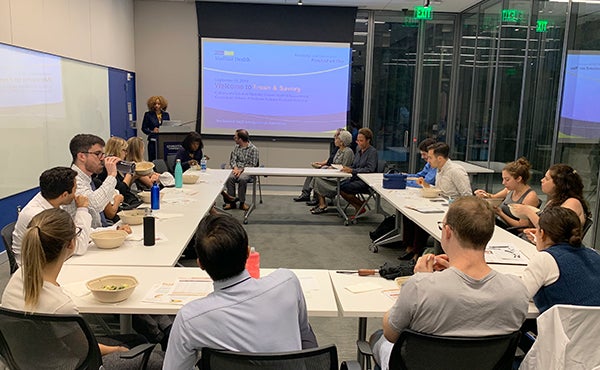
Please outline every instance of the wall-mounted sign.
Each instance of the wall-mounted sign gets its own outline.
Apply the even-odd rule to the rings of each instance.
[[[547,32],[548,30],[548,20],[537,19],[536,30],[536,32],[540,33]]]

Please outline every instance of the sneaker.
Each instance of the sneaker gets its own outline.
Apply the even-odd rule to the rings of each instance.
[[[248,211],[250,207],[245,203],[240,203],[239,209],[243,210],[244,211]]]
[[[296,202],[301,202],[310,201],[310,196],[305,194],[301,194],[301,195],[292,199]]]

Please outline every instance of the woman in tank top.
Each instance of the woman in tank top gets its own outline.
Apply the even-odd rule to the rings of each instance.
[[[522,204],[539,207],[540,201],[536,193],[528,184],[530,177],[530,170],[531,166],[525,157],[521,157],[515,161],[507,163],[502,171],[502,183],[506,188],[494,194],[488,194],[485,190],[479,189],[474,192],[476,196],[484,198],[504,198],[503,202],[495,209],[499,226],[505,227],[520,227],[524,228],[530,226],[529,219],[522,220],[513,215],[508,205],[511,204]]]

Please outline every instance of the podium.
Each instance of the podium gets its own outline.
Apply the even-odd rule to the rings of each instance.
[[[195,125],[197,121],[185,122],[170,120],[172,121],[164,121],[160,128],[157,140],[157,158],[165,160],[171,169],[169,157],[174,158],[183,141],[188,134],[193,131],[197,131]]]

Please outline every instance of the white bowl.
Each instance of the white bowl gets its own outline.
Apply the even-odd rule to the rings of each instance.
[[[504,198],[482,198],[486,201],[493,207],[499,207],[500,205],[504,200]]]
[[[131,210],[124,210],[118,213],[117,214],[122,222],[131,225],[138,225],[143,223],[143,218],[145,214],[145,210],[141,209],[135,209]]]
[[[105,303],[114,303],[123,301],[130,297],[138,283],[137,279],[133,276],[121,275],[107,275],[88,281],[86,284],[87,288],[91,291],[94,297],[99,301]]]
[[[421,189],[421,193],[422,197],[429,198],[435,198],[440,196],[441,191],[438,189],[434,187],[430,187],[426,188],[425,187]]]
[[[135,171],[137,175],[143,176],[150,175],[153,171],[154,167],[154,163],[150,162],[137,162]]]
[[[151,203],[151,192],[149,191],[142,191],[137,194],[141,200],[145,203]],[[164,193],[162,192],[158,193],[160,194],[159,198],[162,200]]]
[[[90,234],[90,237],[97,247],[101,249],[112,249],[121,246],[127,236],[127,232],[123,230],[105,230],[96,232]]]
[[[198,175],[190,174],[184,174],[182,177],[183,183],[186,184],[195,184],[199,178],[199,176]]]

